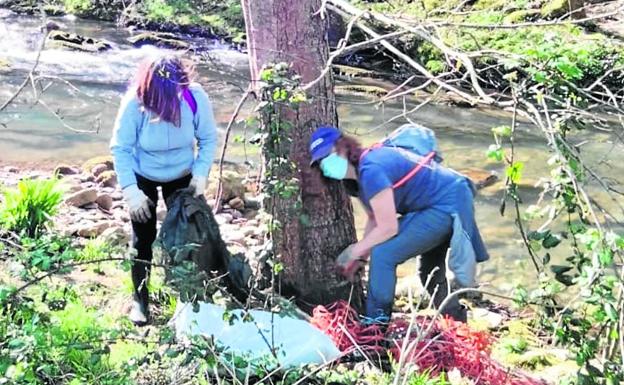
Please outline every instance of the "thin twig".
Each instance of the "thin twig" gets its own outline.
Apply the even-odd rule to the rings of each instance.
[[[215,204],[214,212],[218,214],[221,210],[222,206],[221,200],[223,192],[223,184],[222,180],[223,172],[224,160],[227,149],[229,138],[233,124],[246,100],[250,94],[252,89],[250,84],[247,89],[239,101],[234,111],[231,116],[226,128],[226,132],[222,149],[219,164],[219,168],[218,185]]]

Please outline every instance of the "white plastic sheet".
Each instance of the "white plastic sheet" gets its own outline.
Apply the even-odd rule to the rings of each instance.
[[[194,312],[191,304],[179,303],[172,321],[178,339],[183,339],[188,336],[201,334],[207,336],[212,336],[217,344],[236,356],[245,357],[252,365],[259,360],[264,360],[268,357],[272,357],[270,347],[274,343],[278,364],[284,368],[297,367],[307,364],[322,364],[337,359],[341,353],[329,337],[309,323],[303,320],[285,317],[265,311],[250,310],[252,321],[243,321],[243,310],[233,310],[229,312],[233,315],[233,322],[225,321],[223,315],[226,309],[217,305],[206,303],[200,303],[199,312]]]

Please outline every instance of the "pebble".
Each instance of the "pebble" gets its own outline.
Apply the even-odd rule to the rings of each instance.
[[[96,237],[100,235],[107,229],[113,226],[113,222],[109,221],[101,221],[97,222],[84,223],[80,224],[78,229],[77,234],[82,237],[89,238]]]
[[[91,203],[95,202],[98,197],[98,191],[94,188],[87,188],[73,194],[66,198],[65,203],[68,205],[76,207],[81,207]]]
[[[113,205],[113,201],[112,197],[108,194],[106,193],[102,193],[104,194],[101,194],[97,197],[96,202],[102,209],[107,210],[107,211],[111,209]]]
[[[6,166],[5,168],[4,166],[4,171],[10,173],[15,173],[19,172],[19,169],[16,167],[10,166]]]
[[[120,192],[115,192],[111,194],[111,196],[114,201],[121,201],[123,198],[123,194]]]
[[[166,208],[158,208],[156,215],[158,221],[163,221],[165,218],[167,214],[167,212]]]
[[[59,165],[54,169],[53,174],[55,174],[61,176],[66,176],[79,174],[80,170],[78,168],[66,165]]]

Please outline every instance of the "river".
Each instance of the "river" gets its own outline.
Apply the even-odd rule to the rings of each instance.
[[[75,89],[60,81],[53,82],[39,98],[44,104],[32,105],[34,95],[30,85],[0,116],[0,160],[5,163],[66,163],[79,162],[95,155],[105,154],[118,104],[138,61],[161,50],[148,46],[134,48],[125,39],[132,33],[108,23],[68,18],[55,18],[65,29],[84,35],[108,40],[114,45],[112,50],[97,54],[49,49],[42,50],[37,75],[61,78],[72,83]],[[504,169],[501,164],[489,162],[484,154],[493,141],[490,128],[510,123],[509,116],[491,111],[460,108],[442,104],[430,104],[408,116],[413,120],[435,129],[447,165],[459,169],[474,167],[498,173],[503,179]],[[500,182],[480,191],[476,201],[477,220],[492,257],[490,261],[480,266],[479,280],[490,284],[493,290],[507,294],[516,284],[535,285],[536,275],[520,239],[511,209],[502,217],[499,212],[504,185]],[[197,40],[194,44],[203,45],[209,59],[198,66],[198,80],[212,97],[221,139],[227,122],[249,78],[246,55],[214,42],[207,43]],[[12,95],[33,66],[41,40],[40,21],[32,17],[19,16],[0,9],[0,58],[10,62],[10,69],[0,73],[0,98],[2,102]],[[402,118],[390,123],[384,123],[403,112],[402,103],[390,103],[379,107],[368,97],[338,96],[337,101],[341,127],[347,131],[360,133],[364,142],[373,142],[406,120]],[[533,186],[547,171],[548,154],[542,136],[528,125],[520,125],[516,144],[517,160],[525,162],[521,193],[525,203],[534,203],[541,190]],[[611,162],[608,155],[623,151],[622,144],[615,141],[608,132],[588,130],[577,141],[588,141],[582,148],[591,166],[613,177],[624,176],[624,162]],[[241,144],[234,144],[225,159],[237,162],[244,160]],[[399,268],[399,274],[408,282],[414,272],[415,262],[409,262]],[[615,204],[603,193],[596,191],[595,196],[606,208],[616,210]],[[358,230],[363,228],[362,212],[356,205]],[[240,124],[235,127],[236,134],[243,132]],[[78,134],[74,129],[95,132]],[[555,253],[554,259],[566,257]]]

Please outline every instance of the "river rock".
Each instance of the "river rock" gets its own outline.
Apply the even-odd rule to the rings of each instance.
[[[494,172],[486,170],[475,168],[459,169],[458,171],[469,178],[475,185],[476,189],[481,189],[490,186],[494,184],[499,180],[498,175]]]
[[[231,214],[227,213],[221,213],[216,215],[215,214],[215,219],[218,224],[220,225],[224,224],[228,224],[232,222],[233,218]]]
[[[96,222],[85,222],[80,224],[77,233],[80,236],[86,238],[91,238],[99,236],[107,229],[113,226],[113,222],[109,221],[100,221]]]
[[[98,164],[93,167],[90,171],[93,176],[97,177],[103,173],[107,171],[109,171],[109,167],[105,164],[101,163],[103,164]]]
[[[47,38],[46,45],[49,48],[65,49],[82,51],[87,52],[101,52],[112,48],[112,45],[106,41],[83,36],[73,33],[56,30],[50,32]]]
[[[113,171],[109,170],[102,173],[96,178],[96,182],[100,183],[102,186],[107,187],[112,187],[112,188],[116,187],[118,182],[116,173]]]
[[[228,205],[232,208],[236,210],[242,211],[245,207],[245,202],[239,197],[238,197],[231,199],[228,203]]]
[[[114,164],[113,159],[111,155],[105,155],[103,156],[97,156],[89,159],[83,163],[81,167],[83,171],[87,173],[91,173],[92,169],[99,164],[105,164],[108,170],[114,170]]]
[[[488,310],[484,308],[475,308],[471,310],[472,314],[472,318],[478,321],[485,322],[490,329],[496,329],[501,325],[503,321],[503,315]]]
[[[237,197],[244,197],[245,191],[245,187],[243,184],[243,179],[240,174],[234,171],[224,170],[222,177],[222,202],[228,202]],[[216,198],[216,195],[219,182],[218,177],[218,171],[216,172],[211,172],[207,192],[211,197]]]
[[[261,207],[261,198],[259,197],[246,195],[244,199],[244,204],[245,208],[253,210],[259,210]]]
[[[222,235],[224,239],[224,241],[229,242],[233,242],[241,244],[246,245],[246,239],[245,235],[242,231],[238,230],[236,231],[230,231],[222,233]]]
[[[150,32],[144,32],[126,39],[136,47],[140,47],[144,45],[153,45],[160,48],[165,48],[185,50],[190,48],[190,44],[182,40],[172,33]]]
[[[101,209],[107,210],[107,211],[111,209],[113,204],[113,200],[111,196],[110,195],[106,193],[101,193],[103,194],[99,194],[96,200],[96,202]]]
[[[109,244],[116,245],[127,245],[130,240],[130,236],[128,232],[124,230],[122,226],[113,226],[106,229],[101,233],[100,237],[106,240]]]
[[[91,203],[93,203],[97,200],[98,196],[97,189],[93,188],[88,188],[77,192],[73,194],[66,198],[65,203],[71,206],[78,207],[82,207]]]
[[[75,175],[80,173],[80,171],[78,168],[66,165],[57,165],[53,172],[54,175],[62,176]]]

